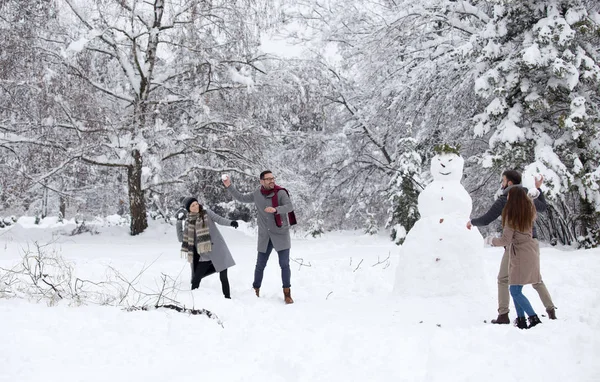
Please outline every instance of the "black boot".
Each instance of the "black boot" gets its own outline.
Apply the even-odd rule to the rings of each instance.
[[[503,314],[499,314],[497,318],[498,319],[492,319],[491,322],[493,324],[510,324],[510,320],[507,312]]]
[[[541,322],[538,316],[536,315],[532,316],[531,316],[528,318],[529,322],[529,327],[527,328],[531,328],[537,325],[537,324],[541,324]]]
[[[516,326],[520,329],[528,329],[528,327],[527,322],[525,317],[517,317],[516,321]]]

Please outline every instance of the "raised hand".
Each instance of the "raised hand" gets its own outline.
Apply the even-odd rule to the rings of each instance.
[[[538,188],[534,188],[529,190],[528,191],[527,195],[532,199],[536,199],[540,194],[540,190],[539,192]]]
[[[176,218],[179,220],[184,220],[186,216],[186,211],[182,206],[176,213]]]
[[[543,183],[544,178],[540,173],[540,175],[535,177],[535,186],[536,188],[540,188],[541,187]]]
[[[231,181],[228,175],[222,175],[222,180],[225,187],[227,188],[231,185]]]
[[[238,222],[234,220],[233,221],[232,220],[230,224],[233,228],[237,229],[239,226]]]

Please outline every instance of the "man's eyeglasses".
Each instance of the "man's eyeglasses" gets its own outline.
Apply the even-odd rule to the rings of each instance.
[[[267,178],[263,178],[263,180],[268,182],[276,180],[275,179],[275,177],[269,177]]]

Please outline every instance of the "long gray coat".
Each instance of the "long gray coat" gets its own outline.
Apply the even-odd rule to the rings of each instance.
[[[204,208],[207,214],[207,218],[212,245],[212,250],[204,255],[208,256],[213,264],[217,272],[220,272],[236,264],[231,254],[225,241],[215,223],[225,226],[230,226],[231,220],[221,217],[208,208]],[[187,229],[187,220],[184,228],[183,220],[178,220],[176,224],[176,231],[179,242],[183,241],[183,229]]]
[[[494,238],[491,243],[495,246],[504,246],[509,256],[509,285],[518,285],[535,284],[541,282],[539,243],[533,238],[531,232],[523,232],[517,231],[509,227],[504,227],[502,238]]]
[[[266,196],[261,193],[260,188],[250,193],[243,194],[236,189],[232,183],[227,189],[234,199],[246,203],[254,203],[257,208],[258,216],[257,220],[258,224],[258,240],[257,251],[265,253],[270,239],[276,251],[279,251],[291,248],[290,227],[288,219],[288,213],[293,211],[293,206],[290,198],[286,192],[282,190],[277,193],[278,201],[277,214],[280,214],[282,219],[282,227],[277,226],[275,220],[275,214],[264,212],[266,207],[272,207],[272,198],[275,192],[272,192]]]

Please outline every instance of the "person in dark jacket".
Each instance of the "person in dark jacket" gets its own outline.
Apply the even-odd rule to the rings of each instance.
[[[521,175],[518,171],[512,170],[505,170],[502,175],[502,183],[501,185],[503,192],[485,214],[480,217],[471,219],[467,224],[468,230],[473,226],[484,226],[488,225],[501,216],[503,210],[507,202],[507,193],[514,187],[522,187],[527,191],[521,184]],[[505,249],[497,278],[498,282],[498,317],[491,322],[495,324],[509,324],[510,320],[508,315],[509,311],[510,296],[509,291],[509,252]],[[556,319],[555,306],[544,282],[541,279],[540,282],[532,284],[533,287],[537,292],[545,307],[550,319]],[[543,193],[540,188],[543,183],[543,177],[535,178],[535,186],[539,194],[534,200],[534,204],[538,213],[546,211],[547,207]],[[533,238],[537,238],[537,233],[534,226],[532,232]]]
[[[176,234],[182,245],[181,249],[182,255],[186,256],[191,265],[192,272],[191,285],[192,290],[197,289],[202,278],[219,271],[224,297],[230,299],[230,287],[226,269],[236,264],[233,259],[224,239],[215,224],[231,226],[237,228],[239,224],[234,220],[230,220],[219,216],[209,209],[199,204],[196,198],[188,197],[183,200],[183,209],[177,212]]]

